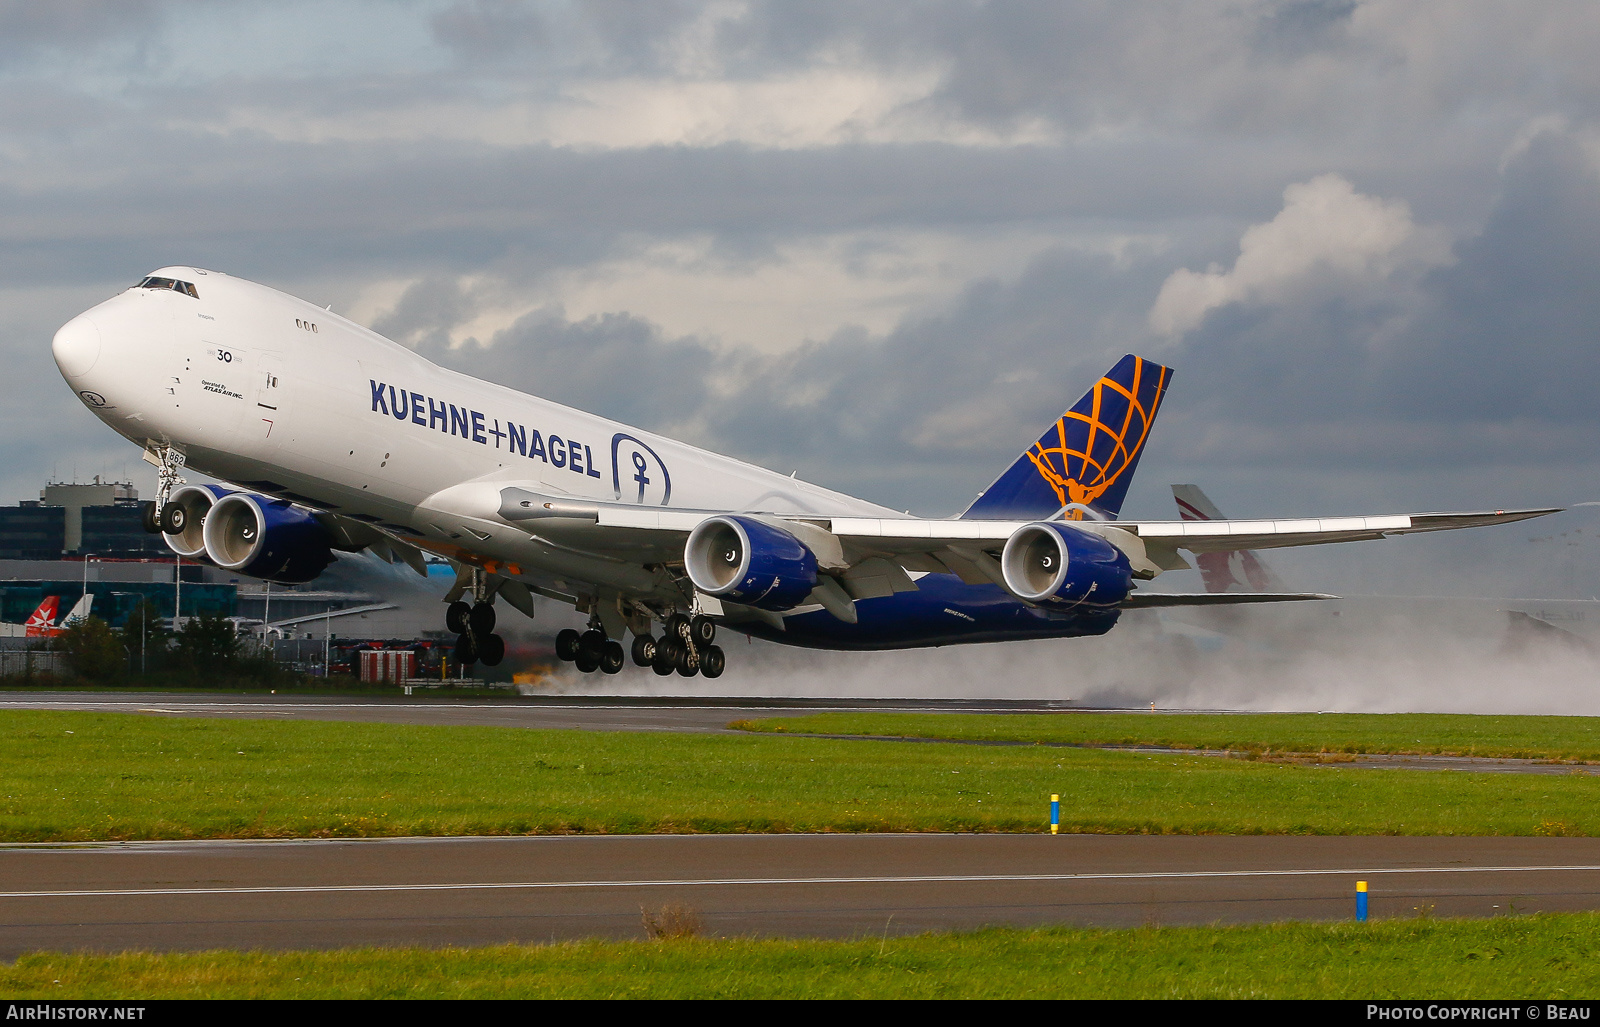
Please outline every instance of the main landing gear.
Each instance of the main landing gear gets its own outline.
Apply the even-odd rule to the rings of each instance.
[[[446,625],[448,630],[458,635],[454,651],[454,659],[462,665],[480,662],[489,667],[497,666],[505,656],[505,644],[503,638],[493,632],[496,622],[495,610],[491,602],[479,602],[470,605],[463,601],[455,601],[446,608]]]
[[[708,617],[674,614],[665,621],[665,629],[660,639],[648,634],[635,635],[631,648],[632,663],[641,667],[650,667],[657,675],[666,676],[675,672],[688,678],[700,673],[708,678],[720,677],[726,666],[726,658],[721,648],[715,645],[716,623]],[[624,652],[621,642],[607,638],[602,626],[596,625],[581,633],[574,629],[564,629],[556,637],[556,654],[561,660],[574,663],[578,670],[589,673],[597,669],[609,674],[618,673],[624,664]]]

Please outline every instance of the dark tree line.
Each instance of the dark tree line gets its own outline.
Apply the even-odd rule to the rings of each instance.
[[[153,603],[145,601],[136,606],[120,629],[114,629],[100,617],[90,616],[71,624],[55,641],[57,649],[66,654],[74,676],[96,683],[115,683],[132,678],[180,679],[197,683],[203,679],[214,679],[218,674],[260,680],[286,676],[269,655],[241,642],[232,623],[220,614],[206,613],[188,618],[176,632],[169,629]]]

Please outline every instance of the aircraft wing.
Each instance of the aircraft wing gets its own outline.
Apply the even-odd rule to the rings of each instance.
[[[1277,520],[1147,521],[1074,521],[1072,526],[1100,534],[1128,553],[1141,578],[1188,566],[1178,549],[1196,553],[1315,545],[1512,522],[1559,512],[1559,507],[1538,509]],[[999,581],[999,567],[994,555],[1017,529],[1034,520],[884,518],[798,514],[757,514],[775,523],[788,522],[830,533],[839,540],[843,566],[852,567],[868,562],[897,564],[903,571],[954,572],[970,583]],[[514,486],[500,491],[498,517],[537,537],[541,525],[593,526],[591,537],[598,549],[673,563],[681,560],[683,540],[705,517],[737,511],[675,509],[552,497]]]
[[[1113,528],[1166,548],[1201,552],[1314,545],[1512,522],[1559,512],[1559,508],[1463,513],[1443,513],[1304,519],[1188,521],[1071,521],[1075,527],[1098,532]],[[950,545],[1002,543],[1018,528],[1032,521],[877,519],[843,517],[831,519],[831,530],[842,538],[881,539],[886,546],[926,551],[931,543]]]
[[[1425,513],[1401,515],[1309,519],[1115,522],[1150,543],[1199,552],[1288,547],[1373,539],[1396,535],[1463,528],[1518,521],[1560,512],[1560,508],[1454,513]]]

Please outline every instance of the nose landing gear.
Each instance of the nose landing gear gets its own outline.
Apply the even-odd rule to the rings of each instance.
[[[175,535],[182,533],[187,526],[187,510],[169,500],[174,489],[187,483],[180,473],[186,462],[186,454],[174,446],[149,440],[146,444],[146,459],[158,466],[158,482],[156,500],[143,504],[141,515],[142,526],[147,533]]]

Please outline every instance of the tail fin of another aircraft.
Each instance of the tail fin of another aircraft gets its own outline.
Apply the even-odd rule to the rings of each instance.
[[[1064,510],[1066,519],[1081,520],[1087,510],[1106,518],[1115,518],[1119,512],[1148,434],[1171,377],[1171,369],[1131,354],[1121,359],[1101,380],[1055,423],[961,515],[965,518],[1047,518]]]
[[[1283,584],[1256,552],[1247,550],[1195,554],[1195,560],[1200,570],[1208,593],[1235,592],[1281,592],[1285,590]],[[1222,514],[1196,484],[1175,484],[1171,487],[1182,521],[1226,520]]]
[[[67,627],[79,620],[87,618],[90,614],[94,597],[93,593],[85,593],[61,622],[61,627]]]
[[[25,622],[25,634],[29,637],[38,637],[46,634],[54,624],[58,609],[59,598],[55,596],[50,596],[45,598]]]

